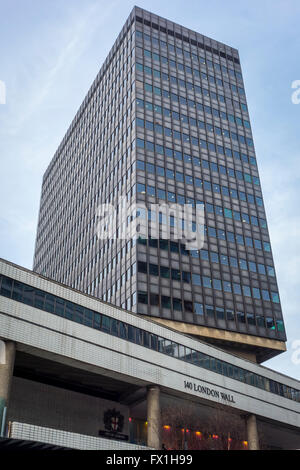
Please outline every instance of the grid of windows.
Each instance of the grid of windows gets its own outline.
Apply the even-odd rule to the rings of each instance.
[[[284,397],[292,400],[300,402],[300,391],[260,375],[236,366],[180,344],[159,336],[116,319],[102,314],[31,286],[2,275],[0,275],[0,295],[4,296],[45,311],[93,328],[139,345],[193,364],[199,367],[207,369],[264,390]],[[209,305],[205,308],[209,310]]]
[[[180,27],[160,19],[159,24],[142,18],[134,9],[121,32],[44,176],[35,253],[34,270],[73,287],[135,312],[174,320],[242,331],[245,324],[251,334],[285,340],[281,309],[246,100],[238,53],[233,49],[192,32],[179,33]],[[201,253],[191,252],[188,257],[181,246],[178,256],[173,243],[159,241],[159,250],[154,250],[154,241],[149,240],[144,245],[133,240],[99,240],[96,234],[98,219],[97,207],[102,203],[114,204],[121,194],[128,200],[146,203],[164,202],[205,206],[205,245]],[[145,262],[150,276],[137,276],[135,267]],[[222,309],[236,313],[234,323],[223,319]],[[238,312],[244,312],[246,323]],[[276,328],[271,327],[271,318]]]
[[[155,241],[139,241],[137,247],[139,272],[149,274],[138,281],[138,312],[150,315],[152,311],[167,319],[198,323],[274,337],[285,338],[282,316],[258,173],[247,105],[239,62],[225,60],[219,53],[215,54],[192,43],[191,37],[186,36],[186,41],[180,40],[148,25],[143,21],[144,27],[138,24],[136,32],[136,98],[137,200],[147,204],[163,202],[195,205],[204,203],[205,213],[205,248],[199,253],[190,253],[188,265],[185,259],[184,249],[179,248],[177,257],[170,247],[170,243],[166,242],[169,257],[164,256],[161,240],[155,242],[160,249],[153,252]],[[234,321],[230,323],[225,312],[234,312]],[[144,244],[146,251],[139,247]]]
[[[279,299],[278,292],[270,292],[266,290],[248,286],[244,286],[237,283],[233,283],[226,281],[224,282],[220,279],[210,278],[206,276],[202,276],[202,284],[200,275],[193,273],[191,277],[190,272],[182,271],[178,269],[171,269],[167,266],[151,264],[147,265],[147,263],[142,261],[138,261],[138,272],[145,274],[160,276],[162,278],[176,280],[180,281],[181,280],[186,283],[191,283],[195,285],[221,290],[225,292],[233,292],[241,295],[243,290],[245,296],[252,297],[258,299],[262,299],[270,302],[279,303]],[[194,282],[194,276],[197,275],[197,282]],[[213,257],[213,252],[210,257]]]

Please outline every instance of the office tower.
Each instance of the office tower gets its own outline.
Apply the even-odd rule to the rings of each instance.
[[[251,359],[261,362],[285,350],[286,338],[251,129],[238,50],[139,8],[135,7],[131,13],[44,175],[34,261],[34,270],[87,293],[137,313]],[[128,200],[153,204],[205,205],[205,240],[202,250],[189,250],[179,241],[163,238],[100,240],[96,235],[98,206],[105,203],[116,204],[121,194]]]

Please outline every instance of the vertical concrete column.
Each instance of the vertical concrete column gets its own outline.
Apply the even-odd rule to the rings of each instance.
[[[10,392],[11,385],[14,367],[16,346],[14,342],[10,341],[1,342],[0,347],[1,347],[0,368],[0,424],[1,426],[2,415],[4,407],[7,407],[9,402]]]
[[[160,397],[160,389],[157,385],[152,385],[148,387],[147,394],[147,423],[148,421],[147,430],[147,446],[157,449],[161,449],[161,420]]]
[[[256,418],[257,417],[253,414],[246,416],[247,433],[248,447],[249,450],[259,450],[259,442],[257,426]]]

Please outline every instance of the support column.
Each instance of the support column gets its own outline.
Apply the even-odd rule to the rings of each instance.
[[[247,433],[248,447],[249,450],[259,450],[259,440],[257,427],[256,416],[253,414],[246,416]]]
[[[147,394],[147,423],[148,421],[147,430],[147,445],[158,450],[161,449],[161,420],[160,397],[160,389],[157,385],[152,385],[148,387]]]
[[[1,430],[2,420],[4,408],[8,406],[10,396],[10,392],[12,379],[14,367],[16,346],[14,342],[10,341],[0,341],[0,349],[1,347],[0,356],[0,432]]]

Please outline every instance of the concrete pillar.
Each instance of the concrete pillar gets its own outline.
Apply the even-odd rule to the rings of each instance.
[[[157,385],[152,385],[148,387],[147,394],[147,423],[148,421],[147,430],[147,445],[158,450],[161,449],[161,420],[160,397],[160,389]]]
[[[257,427],[256,416],[253,414],[246,416],[247,433],[248,449],[251,450],[259,450],[259,440]]]
[[[12,379],[14,367],[16,346],[14,342],[10,341],[5,341],[4,343],[5,347],[3,349],[3,343],[2,341],[0,368],[0,428],[1,426],[2,416],[4,407],[8,407]]]

